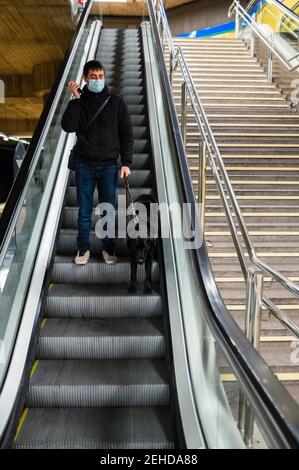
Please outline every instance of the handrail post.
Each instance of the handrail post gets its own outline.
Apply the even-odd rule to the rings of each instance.
[[[206,142],[202,139],[199,144],[199,160],[198,195],[198,203],[200,204],[201,216],[201,225],[202,233],[204,233],[205,223],[205,216],[206,194],[206,173],[207,153]]]
[[[247,272],[246,289],[246,299],[245,322],[244,330],[246,336],[256,350],[259,350],[260,336],[261,320],[263,276],[261,274],[257,274],[255,270],[250,267]],[[245,445],[249,448],[253,446],[254,424],[254,414],[252,408],[242,391],[240,391],[239,410],[239,428],[243,433]]]
[[[271,83],[273,78],[273,54],[271,50],[272,49],[269,49],[268,62],[267,79],[269,83]]]
[[[173,63],[174,58],[173,57],[173,51],[170,51],[170,56],[169,61],[170,59],[169,66],[169,78],[171,86],[172,88],[173,82],[173,74],[174,70]]]
[[[185,80],[182,84],[181,89],[181,128],[182,138],[184,146],[185,149],[186,147],[186,137],[187,117],[187,89],[186,82]]]
[[[236,2],[235,15],[235,37],[238,38],[240,33],[240,19],[239,4],[240,3]]]
[[[251,57],[254,57],[255,43],[255,34],[253,29],[251,30],[250,47],[250,53]],[[256,19],[256,15],[254,12],[253,17],[254,21]]]

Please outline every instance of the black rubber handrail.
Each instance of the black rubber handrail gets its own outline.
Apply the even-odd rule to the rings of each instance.
[[[82,25],[85,21],[87,15],[89,15],[90,5],[94,0],[88,0],[82,13],[74,34],[59,70],[58,74],[54,82],[43,110],[26,153],[25,157],[10,191],[0,220],[0,252],[2,251],[5,239],[14,217],[23,189],[28,177],[35,153],[49,113],[58,90],[60,83],[74,46],[80,33]]]
[[[192,250],[197,277],[200,283],[206,306],[206,319],[216,339],[224,351],[243,388],[250,398],[250,402],[255,404],[255,409],[265,429],[269,429],[268,437],[275,446],[281,448],[299,448],[299,408],[297,404],[278,380],[260,355],[253,347],[228,311],[216,284],[209,260],[205,242],[200,248]],[[160,71],[164,90],[165,105],[175,145],[175,156],[179,171],[180,181],[184,197],[184,202],[194,205],[195,201],[194,193],[184,149],[170,83],[165,63],[157,25],[154,19],[154,11],[152,2],[148,1],[152,27],[155,39]]]
[[[278,1],[276,2],[282,5],[283,8],[284,6],[284,9],[288,10],[291,14],[295,15],[298,19],[299,22],[299,17],[295,11],[291,8],[284,4],[279,0],[275,0]],[[294,7],[296,6],[295,4]],[[285,14],[286,16],[286,13]]]

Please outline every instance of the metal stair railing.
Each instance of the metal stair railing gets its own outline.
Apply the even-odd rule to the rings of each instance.
[[[299,298],[299,287],[277,271],[262,261],[257,255],[253,245],[241,210],[228,175],[220,152],[201,101],[198,94],[184,54],[180,46],[175,47],[162,0],[147,0],[153,12],[159,33],[164,54],[168,45],[170,57],[169,72],[169,80],[172,85],[174,72],[179,65],[183,80],[181,91],[181,135],[186,155],[187,115],[187,105],[189,99],[201,136],[201,141],[199,141],[199,161],[198,200],[201,205],[200,218],[201,229],[204,235],[205,212],[206,161],[209,161],[228,223],[238,258],[246,284],[246,296],[244,333],[255,349],[259,349],[261,325],[261,312],[263,306],[286,328],[297,338],[299,338],[299,327],[282,312],[280,308],[269,299],[263,295],[263,283],[265,273]],[[254,413],[241,390],[240,397],[238,419],[238,426],[244,435],[244,440],[247,444],[252,442],[254,431]],[[251,265],[246,261],[239,235],[241,234]]]
[[[254,15],[250,15],[249,11],[251,6],[255,3],[251,2],[246,9],[240,4],[239,0],[234,0],[228,11],[228,17],[230,18],[235,14],[235,34],[236,38],[241,38],[241,24],[242,20],[251,30],[250,49],[253,56],[255,35],[260,38],[268,50],[268,81],[271,82],[273,77],[273,55],[276,56],[289,72],[296,71],[299,66],[299,62],[292,66],[291,62],[299,57],[299,52],[291,57],[288,57],[286,53],[273,39],[273,33],[270,35],[265,34],[261,29],[255,19]],[[275,0],[271,0],[271,4],[276,6],[285,14],[299,26],[299,17],[279,2]]]
[[[299,339],[299,327],[282,312],[280,308],[262,294],[263,278],[265,274],[269,276],[283,287],[299,298],[299,286],[264,262],[258,256],[252,242],[241,210],[227,172],[220,152],[201,101],[198,94],[184,54],[180,46],[175,47],[162,0],[156,0],[153,4],[164,53],[167,44],[170,55],[169,77],[172,84],[174,71],[179,66],[183,79],[181,101],[181,132],[184,145],[186,145],[187,119],[187,106],[189,99],[201,136],[199,144],[199,162],[198,201],[201,205],[201,227],[204,233],[206,163],[209,161],[217,186],[231,233],[238,258],[247,287],[245,323],[245,333],[258,348],[260,328],[255,318],[258,311],[259,317],[262,305],[281,322],[295,337]],[[253,266],[249,265],[244,254],[241,241],[239,237],[240,232],[249,258]],[[255,285],[260,285],[258,294]],[[260,282],[255,280],[261,277]]]

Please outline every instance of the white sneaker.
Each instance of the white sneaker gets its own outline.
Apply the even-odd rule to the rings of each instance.
[[[86,252],[82,251],[78,251],[74,261],[75,261],[75,264],[80,265],[86,265],[90,257],[90,251],[88,250],[84,251]]]
[[[103,258],[106,264],[115,264],[118,260],[118,258],[114,252],[112,253],[114,254],[109,254],[107,251],[103,250],[102,253]]]

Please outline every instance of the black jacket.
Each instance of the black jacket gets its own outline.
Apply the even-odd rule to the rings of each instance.
[[[80,98],[70,100],[62,118],[61,123],[63,130],[69,133],[76,132],[77,138],[74,153],[75,159],[84,160],[94,164],[99,163],[105,165],[111,165],[116,163],[120,154],[122,166],[130,166],[132,161],[134,140],[133,137],[133,129],[127,104],[121,96],[111,94],[107,86],[99,93],[94,93],[89,91],[87,85],[85,85]],[[84,130],[88,123],[96,113],[97,110],[110,94],[110,99],[100,114],[89,127],[85,133]]]

